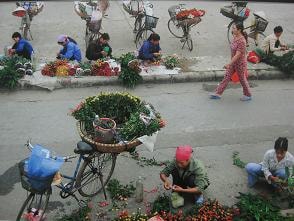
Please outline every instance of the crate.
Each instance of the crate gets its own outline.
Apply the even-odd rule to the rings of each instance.
[[[145,15],[145,26],[146,28],[150,28],[151,29],[156,28],[157,24],[159,18],[153,16],[147,15]]]
[[[264,32],[266,30],[268,23],[268,21],[260,17],[256,17],[256,30],[259,32]]]

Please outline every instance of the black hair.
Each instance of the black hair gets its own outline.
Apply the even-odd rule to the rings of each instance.
[[[155,41],[159,41],[160,40],[160,36],[158,34],[154,33],[150,34],[150,35],[148,39],[148,41],[152,41],[151,40]]]
[[[279,137],[275,142],[275,144],[274,149],[276,150],[280,150],[287,151],[288,149],[288,139],[285,137]]]
[[[283,32],[283,28],[280,26],[276,26],[274,29],[274,33],[282,33]]]
[[[105,40],[110,40],[109,34],[108,33],[104,33],[101,35],[101,39],[102,38]]]
[[[16,37],[21,38],[21,34],[19,32],[15,32],[12,34],[12,38],[18,38]]]
[[[242,35],[243,35],[244,39],[245,37],[246,42],[248,42],[248,36],[246,32],[244,30],[244,26],[242,22],[236,22],[235,25],[238,31],[239,30],[240,30]]]

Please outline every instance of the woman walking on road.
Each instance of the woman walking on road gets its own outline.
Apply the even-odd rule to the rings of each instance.
[[[220,99],[222,94],[226,88],[231,79],[232,76],[234,72],[237,72],[240,82],[243,88],[243,97],[239,100],[243,101],[247,101],[251,100],[251,95],[248,82],[246,77],[245,74],[247,70],[246,49],[246,39],[245,35],[243,31],[244,27],[242,23],[235,23],[233,26],[232,33],[234,36],[233,42],[231,44],[231,59],[230,63],[227,64],[223,67],[227,70],[226,71],[224,78],[221,83],[220,83],[216,89],[215,93],[211,95],[210,96],[211,99]]]

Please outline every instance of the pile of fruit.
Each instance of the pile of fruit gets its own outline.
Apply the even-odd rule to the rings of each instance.
[[[183,10],[178,13],[177,12],[176,18],[177,20],[181,20],[194,18],[197,17],[201,17],[205,15],[205,11],[203,10],[198,10],[195,8],[193,9],[189,9]]]

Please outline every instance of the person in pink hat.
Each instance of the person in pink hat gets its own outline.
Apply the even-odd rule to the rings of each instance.
[[[183,146],[178,146],[176,149],[175,159],[164,168],[160,173],[160,177],[163,182],[164,188],[167,190],[171,190],[180,194],[185,198],[187,197],[193,200],[197,204],[202,204],[204,200],[203,197],[203,192],[209,185],[209,180],[207,174],[203,165],[201,161],[193,159],[192,155],[193,151],[191,146],[185,145]],[[172,184],[168,177],[171,175],[173,180]]]

